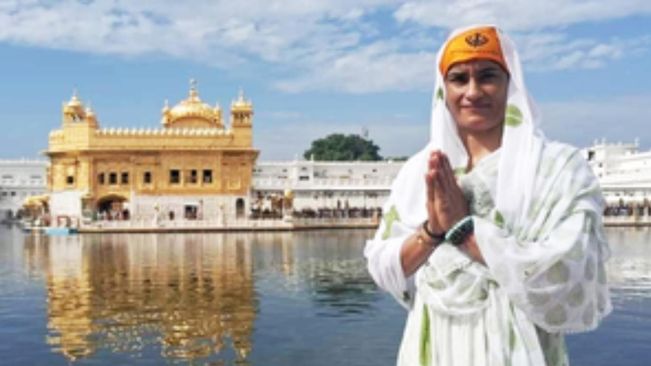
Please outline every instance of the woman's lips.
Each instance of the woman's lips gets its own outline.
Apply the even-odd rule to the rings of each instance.
[[[469,110],[473,110],[482,111],[490,109],[490,105],[475,105],[471,106],[461,106],[462,109]]]

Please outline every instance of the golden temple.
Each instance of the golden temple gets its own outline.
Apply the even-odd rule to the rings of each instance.
[[[253,167],[259,152],[253,147],[252,134],[253,104],[240,92],[239,97],[231,103],[229,124],[224,123],[220,106],[210,106],[200,99],[196,84],[192,79],[188,97],[171,108],[166,101],[162,111],[161,128],[101,128],[97,115],[90,107],[85,106],[75,92],[70,100],[62,105],[62,127],[50,133],[47,154],[50,160],[48,183],[50,195],[49,209],[53,217],[66,217],[74,221],[98,215],[119,218],[126,216],[148,219],[163,215],[167,218],[177,217],[211,219],[241,216],[248,210]]]

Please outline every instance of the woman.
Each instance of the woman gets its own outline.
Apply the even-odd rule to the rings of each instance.
[[[378,285],[392,294],[409,312],[398,357],[398,365],[564,365],[569,363],[562,334],[592,330],[611,309],[603,263],[609,254],[602,223],[603,202],[598,182],[577,149],[563,144],[547,141],[537,127],[538,116],[525,87],[519,59],[512,42],[494,26],[474,26],[453,32],[439,52],[433,107],[430,144],[408,160],[394,181],[391,194],[384,208],[384,218],[374,238],[367,243],[365,250],[369,271]]]

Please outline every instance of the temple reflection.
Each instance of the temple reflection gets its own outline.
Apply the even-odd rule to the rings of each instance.
[[[308,298],[317,316],[342,317],[367,311],[381,295],[368,275],[362,253],[367,231],[315,231],[307,232],[160,234],[112,234],[52,237],[32,235],[24,237],[24,267],[32,277],[45,279],[48,327],[46,338],[50,348],[71,360],[90,357],[100,351],[145,358],[157,353],[165,359],[248,365],[253,346],[253,336],[261,299],[256,290],[296,299]]]
[[[100,350],[130,353],[137,357],[146,348],[158,349],[164,358],[185,360],[202,359],[234,360],[236,364],[248,364],[247,357],[252,348],[252,336],[258,305],[252,275],[251,244],[237,234],[170,234],[166,235],[117,235],[50,237],[28,236],[24,245],[26,266],[29,271],[41,271],[46,280],[48,328],[47,341],[54,351],[61,353],[71,360],[86,357]]]

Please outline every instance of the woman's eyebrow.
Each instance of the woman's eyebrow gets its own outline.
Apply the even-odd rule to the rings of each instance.
[[[448,77],[452,77],[461,76],[468,74],[468,71],[464,70],[450,70],[447,75]]]
[[[491,65],[482,68],[478,70],[479,73],[490,72],[495,72],[499,71],[499,67]]]

